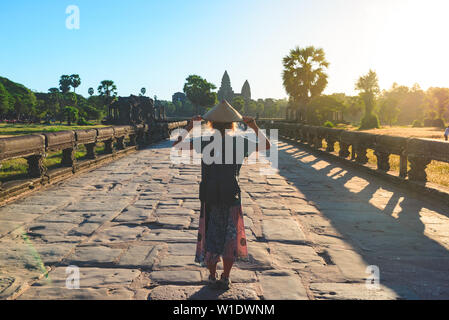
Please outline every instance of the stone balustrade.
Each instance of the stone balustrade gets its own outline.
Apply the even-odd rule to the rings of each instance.
[[[279,137],[281,137],[304,143],[316,149],[322,149],[324,140],[327,146],[325,151],[330,152],[335,152],[335,146],[338,141],[339,145],[339,157],[350,160],[363,165],[368,162],[367,151],[369,149],[373,150],[377,160],[377,170],[386,173],[390,173],[390,155],[396,155],[400,156],[399,177],[405,179],[408,177],[409,181],[426,182],[427,180],[426,169],[432,160],[449,163],[449,143],[437,140],[418,138],[412,138],[384,135],[322,127],[312,126],[294,123],[267,121],[259,121],[259,124],[266,129],[279,129]]]
[[[44,178],[47,174],[47,169],[44,164],[44,160],[47,154],[62,151],[61,167],[70,169],[74,174],[80,167],[75,156],[75,152],[81,145],[85,145],[86,153],[85,162],[97,160],[96,147],[98,143],[104,143],[105,147],[103,158],[114,156],[116,152],[125,152],[159,140],[168,137],[171,131],[186,125],[186,121],[180,122],[165,122],[157,123],[151,126],[147,125],[127,126],[115,126],[83,130],[65,131],[37,134],[6,138],[0,138],[0,161],[10,160],[18,158],[26,158],[28,165],[28,176],[31,178]],[[0,191],[3,191],[2,186],[0,183]],[[129,142],[125,143],[126,138]]]

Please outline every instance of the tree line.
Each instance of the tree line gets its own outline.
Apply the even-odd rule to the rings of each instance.
[[[88,91],[89,96],[88,99],[75,92],[81,83],[80,75],[74,74],[72,75],[61,75],[59,82],[59,86],[50,88],[47,93],[34,92],[22,85],[11,81],[6,78],[0,77],[0,119],[23,122],[39,122],[43,121],[47,123],[58,121],[61,122],[66,121],[70,125],[74,123],[81,125],[88,125],[90,120],[96,121],[103,118],[107,111],[107,106],[111,104],[117,97],[117,88],[113,81],[109,80],[101,81],[97,89],[97,95],[94,95],[95,91],[92,87]]]
[[[322,95],[328,83],[328,76],[326,72],[329,66],[323,49],[311,46],[306,48],[295,47],[283,60],[283,82],[285,89],[289,96],[288,115],[290,119],[317,125],[326,125],[333,126],[335,121],[345,123],[352,122],[359,125],[360,129],[379,128],[380,124],[391,125],[398,124],[403,125],[444,127],[445,120],[449,119],[449,88],[430,88],[426,91],[422,90],[417,83],[411,87],[394,84],[389,90],[379,90],[378,77],[375,71],[371,70],[366,74],[361,76],[355,84],[355,90],[360,93],[356,96],[348,96],[342,93]]]

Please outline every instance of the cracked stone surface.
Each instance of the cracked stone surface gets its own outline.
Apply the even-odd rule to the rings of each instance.
[[[260,169],[268,164],[243,165],[240,178],[245,225],[248,241],[249,261],[237,261],[231,275],[233,286],[228,292],[207,287],[208,271],[194,262],[200,206],[197,193],[200,174],[200,165],[173,164],[170,160],[170,143],[165,141],[98,168],[34,193],[0,208],[0,299],[260,299],[324,300],[335,299],[449,299],[449,211],[444,204],[434,202],[379,179],[332,161],[307,149],[284,142],[279,142],[279,168],[270,175],[260,175]],[[80,289],[67,289],[68,266],[79,268]],[[379,286],[366,285],[373,283],[373,266],[379,271]],[[222,263],[217,267],[221,274]]]

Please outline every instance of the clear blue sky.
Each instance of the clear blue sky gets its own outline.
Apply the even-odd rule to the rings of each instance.
[[[394,81],[407,85],[417,82],[425,89],[430,86],[449,86],[449,18],[449,1],[426,0],[224,0],[154,1],[148,0],[17,0],[0,2],[0,25],[2,32],[0,55],[0,75],[39,91],[44,91],[57,85],[60,75],[78,73],[83,80],[78,92],[86,96],[88,87],[96,88],[101,80],[110,79],[115,81],[120,95],[137,94],[141,87],[145,87],[151,96],[156,95],[162,99],[170,99],[173,93],[182,89],[185,78],[190,74],[198,74],[219,86],[224,69],[228,70],[234,91],[239,92],[245,80],[249,80],[254,98],[286,98],[281,79],[282,59],[292,47],[312,45],[323,47],[330,63],[327,93],[336,92],[353,93],[354,84],[358,77],[372,68],[378,72],[382,89],[390,87]],[[67,5],[73,5],[80,7],[80,30],[68,30],[65,25]]]

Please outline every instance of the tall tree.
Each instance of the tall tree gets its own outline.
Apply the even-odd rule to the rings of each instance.
[[[144,88],[141,88],[140,92],[142,96],[144,96],[146,92],[146,88],[142,87]]]
[[[232,101],[232,106],[238,111],[242,113],[246,111],[244,111],[245,107],[245,101],[243,97],[239,96],[236,96]]]
[[[90,95],[92,97],[94,93],[94,90],[91,86],[88,90],[89,97]]]
[[[433,87],[428,89],[428,97],[430,108],[434,110],[436,112],[438,119],[442,119],[443,118],[443,114],[448,110],[449,106],[449,89],[447,88],[441,88]]]
[[[76,88],[80,86],[81,82],[80,76],[77,74],[72,74],[70,77],[71,83],[70,83],[74,90],[74,92],[76,92]]]
[[[116,99],[117,95],[117,88],[113,81],[111,80],[103,80],[97,90],[98,90],[99,95],[102,99],[104,103],[107,107]]]
[[[380,91],[379,87],[377,74],[373,70],[369,70],[369,72],[365,76],[361,76],[357,82],[355,88],[360,94],[365,106],[365,112],[361,125],[360,129],[368,129],[379,128],[379,121],[377,116],[373,112],[376,105],[376,98]]]
[[[1,82],[0,83],[0,116],[5,116],[10,112],[12,108],[10,105],[11,97],[8,92],[5,88]]]
[[[202,108],[211,106],[215,104],[217,100],[217,94],[211,90],[217,89],[214,84],[207,82],[207,80],[197,75],[190,75],[186,80],[183,90],[187,97],[192,103],[195,107],[196,112],[198,115],[200,106]]]
[[[71,126],[73,122],[76,122],[78,118],[78,109],[75,108],[71,106],[66,106],[64,109],[64,113],[66,117],[68,126]]]
[[[56,118],[58,115],[60,111],[61,94],[58,88],[51,88],[48,90],[49,94],[49,104],[50,110],[49,110],[52,116]]]
[[[62,75],[59,81],[59,88],[62,93],[65,94],[69,92],[72,85],[72,78],[68,75]]]
[[[384,124],[385,123],[386,123],[390,125],[390,127],[397,122],[397,120],[400,110],[398,106],[399,102],[397,98],[395,96],[394,92],[384,92],[382,97],[380,101],[379,115]]]
[[[283,84],[287,92],[300,112],[300,117],[307,121],[304,113],[306,107],[312,99],[320,95],[324,90],[328,83],[326,71],[330,63],[326,60],[324,50],[321,48],[310,47],[302,48],[297,47],[291,50],[289,54],[283,58]]]

